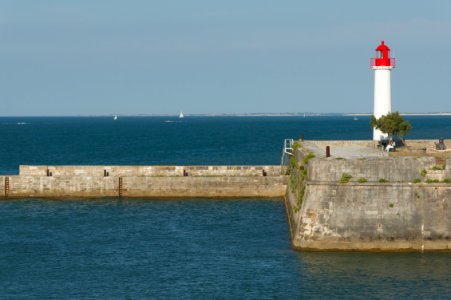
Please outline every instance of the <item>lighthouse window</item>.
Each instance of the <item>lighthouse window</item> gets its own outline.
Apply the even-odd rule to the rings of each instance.
[[[378,58],[382,58],[383,57],[382,52],[383,51],[376,51],[376,57]]]

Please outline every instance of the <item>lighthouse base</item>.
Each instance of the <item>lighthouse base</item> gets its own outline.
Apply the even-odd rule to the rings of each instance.
[[[384,133],[379,130],[374,128],[373,131],[373,140],[376,141],[388,140],[389,137],[388,134]]]

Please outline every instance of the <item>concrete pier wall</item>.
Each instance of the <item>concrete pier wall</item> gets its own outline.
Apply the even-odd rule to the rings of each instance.
[[[435,159],[430,157],[376,158],[351,158],[323,157],[319,155],[307,161],[303,159],[312,153],[317,154],[313,150],[301,145],[295,154],[296,163],[292,165],[285,201],[290,224],[293,246],[299,249],[309,250],[384,251],[451,251],[451,185],[449,181],[451,173],[451,159],[447,159],[445,167],[436,165]],[[351,175],[349,182],[339,182],[344,172]]]
[[[308,183],[305,193],[301,210],[295,215],[293,229],[294,233],[293,244],[296,248],[318,250],[364,250],[387,251],[416,251],[451,250],[451,211],[450,207],[451,197],[451,187],[440,184],[421,184],[417,185],[399,184],[353,183],[344,185],[336,183]],[[289,191],[288,200],[290,207],[294,206],[295,196]]]
[[[280,166],[148,166],[20,166],[20,175],[14,176],[0,176],[0,197],[13,198],[43,197],[56,198],[81,197],[142,197],[157,198],[182,197],[281,197],[285,194],[287,183],[286,176],[280,175]],[[8,181],[8,186],[4,183]]]
[[[264,176],[279,176],[281,172],[280,166],[112,166],[108,165],[102,166],[62,166],[42,165],[38,166],[22,165],[19,168],[19,175],[28,176],[47,176],[47,170],[52,173],[52,176],[104,176],[104,171],[108,172],[110,176],[114,177],[127,176],[182,176],[186,175],[191,176]]]
[[[324,181],[337,182],[344,173],[350,174],[354,178],[364,178],[370,181],[377,182],[382,179],[392,182],[410,182],[418,178],[422,178],[422,170],[431,169],[435,164],[435,159],[432,157],[423,157],[419,158],[372,158],[356,159],[316,158],[309,161],[308,168],[309,180],[316,181]]]

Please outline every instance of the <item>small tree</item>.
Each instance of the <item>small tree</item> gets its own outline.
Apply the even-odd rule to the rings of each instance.
[[[399,112],[393,112],[376,119],[374,114],[371,119],[371,127],[378,129],[384,133],[388,134],[390,137],[397,136],[401,138],[404,142],[404,138],[407,134],[412,128],[411,124],[407,121],[403,119]]]

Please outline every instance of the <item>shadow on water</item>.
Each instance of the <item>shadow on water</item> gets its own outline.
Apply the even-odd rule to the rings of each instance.
[[[322,295],[336,296],[344,298],[446,298],[450,291],[449,280],[451,273],[449,266],[451,259],[449,253],[345,253],[299,252],[298,257],[298,270],[306,279],[302,285],[306,296],[318,297],[318,289]]]

